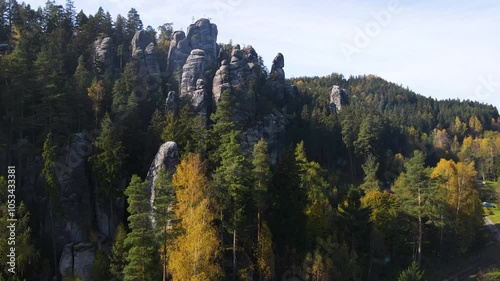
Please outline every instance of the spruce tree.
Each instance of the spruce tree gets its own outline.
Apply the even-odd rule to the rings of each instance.
[[[396,192],[403,212],[416,220],[417,226],[417,251],[416,260],[418,268],[421,268],[422,262],[423,238],[424,232],[425,216],[428,211],[429,184],[429,171],[424,167],[425,155],[420,151],[415,151],[413,157],[404,163],[405,172],[400,175],[395,184]]]
[[[227,218],[223,218],[223,223],[226,222],[228,231],[232,233],[233,239],[232,245],[233,257],[233,280],[236,280],[237,266],[237,246],[238,232],[243,229],[243,225],[249,187],[249,177],[248,164],[245,157],[242,152],[237,131],[232,131],[229,135],[229,142],[222,145],[221,164],[216,170],[214,176],[214,184],[219,188],[218,192],[220,203]]]
[[[175,218],[173,210],[175,203],[175,192],[168,172],[165,167],[163,167],[159,172],[155,181],[155,195],[153,204],[154,208],[155,228],[156,237],[159,242],[160,258],[161,258],[163,275],[162,280],[166,281],[168,276],[167,272],[168,254],[167,249],[175,235],[175,230],[173,227],[172,222]]]
[[[254,199],[257,209],[257,256],[260,280],[269,280],[271,275],[271,269],[270,260],[272,256],[272,239],[270,230],[265,221],[263,222],[262,216],[267,207],[268,196],[267,192],[272,179],[272,175],[270,167],[270,158],[268,154],[268,147],[267,143],[263,138],[254,146],[253,153],[253,159],[252,163],[253,167],[252,174],[253,175],[254,187],[253,191],[254,195]]]
[[[44,181],[49,200],[49,210],[52,238],[52,244],[54,268],[55,272],[57,272],[57,263],[55,243],[54,222],[54,210],[59,206],[60,200],[60,185],[57,176],[55,172],[56,164],[56,150],[57,146],[53,142],[52,135],[53,134],[49,133],[46,138],[43,147],[42,157],[44,161],[44,165],[42,170],[42,174],[44,177]]]
[[[113,280],[122,281],[124,277],[123,271],[126,263],[127,249],[125,246],[125,240],[127,236],[126,230],[123,224],[119,224],[116,230],[111,251],[110,260],[110,272],[113,277]]]
[[[116,129],[108,113],[105,114],[101,126],[101,131],[96,140],[97,152],[88,159],[92,164],[99,183],[98,193],[108,199],[110,203],[110,212],[111,218],[108,222],[108,234],[111,234],[111,225],[110,223],[113,219],[114,202],[121,196],[117,183],[121,171],[122,163],[125,157],[123,151],[124,149],[118,137]]]
[[[125,241],[125,245],[129,250],[126,258],[127,262],[124,268],[124,281],[134,281],[138,280],[145,281],[149,281],[158,280],[159,274],[159,262],[158,258],[157,245],[153,229],[151,225],[150,214],[150,205],[148,193],[146,191],[148,181],[142,181],[139,176],[133,175],[130,183],[124,192],[127,197],[128,206],[127,210],[130,214],[128,218],[129,226],[131,231],[127,235]]]

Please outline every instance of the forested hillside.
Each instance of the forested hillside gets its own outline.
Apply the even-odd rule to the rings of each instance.
[[[334,73],[325,77],[286,78],[284,68],[286,49],[277,50],[274,62],[264,62],[252,46],[217,43],[218,27],[208,19],[199,19],[183,32],[167,20],[159,27],[146,26],[148,17],[131,8],[127,15],[112,16],[113,11],[76,11],[71,0],[62,5],[51,1],[41,8],[10,0],[0,0],[0,228],[5,229],[12,208],[8,205],[11,174],[15,174],[16,216],[16,258],[15,275],[2,266],[1,280],[423,280],[423,272],[432,273],[488,243],[484,228],[482,200],[497,200],[497,195],[479,192],[483,181],[500,181],[500,120],[497,108],[479,102],[429,98],[373,75],[349,77]],[[3,265],[9,261],[8,232],[0,231],[0,260]]]

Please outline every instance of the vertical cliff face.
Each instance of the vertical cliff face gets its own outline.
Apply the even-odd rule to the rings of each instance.
[[[284,57],[282,53],[278,53],[276,57],[274,58],[273,63],[271,70],[270,77],[273,79],[280,81],[284,81],[285,79],[285,73],[283,69],[285,64],[284,63]]]
[[[218,30],[216,25],[211,23],[209,19],[200,19],[189,26],[187,30],[187,39],[192,49],[200,49],[204,51],[207,58],[208,64],[214,63],[217,57],[217,40]]]
[[[154,43],[155,38],[154,38],[152,33],[142,30],[135,33],[131,43],[132,49],[132,57],[139,60],[140,72],[155,77],[153,78],[159,79],[160,75],[160,71],[158,61],[156,55],[157,54],[156,47]]]
[[[169,51],[168,58],[167,75],[176,74],[181,71],[186,61],[192,50],[197,49],[204,51],[208,64],[212,64],[215,63],[217,56],[217,37],[218,33],[217,26],[213,24],[207,19],[201,19],[190,25],[187,30],[187,35],[182,31],[178,31],[174,32]],[[180,73],[176,78],[181,78]]]
[[[149,195],[150,199],[151,211],[154,207],[153,205],[155,197],[155,184],[158,175],[161,169],[165,167],[171,176],[176,172],[176,166],[180,163],[179,157],[179,153],[177,145],[175,142],[170,141],[165,143],[161,145],[151,165],[147,175],[146,179],[149,183],[147,187],[147,191]],[[154,224],[154,220],[151,216],[152,223]]]
[[[112,70],[113,66],[113,41],[111,37],[105,37],[95,41],[93,45],[94,53],[94,66],[98,71],[103,72],[107,70]]]
[[[252,89],[252,83],[255,83],[260,74],[258,56],[256,52],[252,46],[247,46],[241,50],[239,45],[236,45],[232,50],[230,62],[223,60],[220,67],[217,71],[214,78],[212,90],[213,100],[215,103],[219,102],[223,91],[230,90],[232,95],[236,96],[240,103],[245,105],[241,108],[235,108],[234,114],[236,122],[243,122],[251,120],[255,117],[256,110],[255,105],[256,96],[255,89]]]
[[[336,85],[334,85],[331,90],[330,95],[330,109],[340,111],[344,105],[348,105],[349,103],[349,98],[347,92],[343,89]]]
[[[207,93],[205,89],[205,73],[207,61],[204,50],[199,49],[192,50],[182,70],[182,76],[180,88],[180,98],[184,103],[189,104],[194,112],[202,115],[207,116],[208,112],[208,106],[209,102]]]

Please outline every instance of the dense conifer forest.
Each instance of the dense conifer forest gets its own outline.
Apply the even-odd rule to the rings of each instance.
[[[500,181],[500,117],[496,107],[468,100],[436,100],[374,75],[347,77],[336,73],[323,77],[285,78],[282,53],[272,62],[264,62],[251,46],[216,43],[216,26],[207,19],[201,19],[188,28],[188,36],[175,30],[171,22],[152,28],[133,7],[124,17],[99,9],[94,13],[76,11],[72,0],[63,4],[50,1],[40,8],[10,0],[0,0],[0,242],[1,280],[426,280],[452,262],[491,245],[492,234],[484,225],[483,201],[499,202],[494,183]],[[15,170],[16,262],[14,275],[9,269],[8,223],[12,166]]]

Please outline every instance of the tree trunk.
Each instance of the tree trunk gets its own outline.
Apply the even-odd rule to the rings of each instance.
[[[57,269],[58,265],[57,264],[56,249],[55,244],[55,240],[54,236],[55,236],[54,230],[52,206],[52,201],[51,194],[49,194],[49,213],[51,221],[52,243],[53,250],[54,268],[54,276],[57,276],[58,271]]]
[[[167,234],[168,222],[165,226],[164,230],[165,232],[165,238],[163,248],[163,266],[162,270],[163,272],[163,276],[162,281],[166,281],[167,276],[166,267],[167,259],[166,254],[167,254],[166,250],[167,244]],[[167,214],[164,215],[167,216]]]
[[[257,214],[257,221],[258,219],[257,226],[257,238],[259,250],[260,251],[259,255],[262,255],[263,250],[262,248],[262,244],[260,243],[261,237],[261,224],[260,213],[260,209],[259,207]],[[260,269],[259,270],[259,280],[262,281],[262,273]]]
[[[419,268],[421,268],[422,250],[422,242],[423,230],[421,208],[421,203],[422,205],[421,198],[421,190],[419,186],[418,191],[418,203],[419,207],[418,214],[418,248],[417,263]]]
[[[237,279],[237,265],[236,248],[236,238],[237,234],[236,233],[236,229],[234,229],[233,232],[233,281],[236,281]]]

